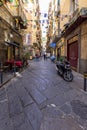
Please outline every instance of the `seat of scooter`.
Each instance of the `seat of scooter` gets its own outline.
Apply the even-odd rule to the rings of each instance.
[[[64,65],[63,62],[59,61],[57,61],[56,64],[59,65],[63,66]]]

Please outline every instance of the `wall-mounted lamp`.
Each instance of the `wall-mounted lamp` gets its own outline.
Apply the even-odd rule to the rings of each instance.
[[[13,38],[13,35],[14,34],[10,33],[10,38]]]

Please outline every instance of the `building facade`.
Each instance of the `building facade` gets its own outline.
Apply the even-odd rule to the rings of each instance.
[[[85,0],[69,0],[57,1],[57,7],[58,7],[56,12],[56,17],[54,17],[54,13],[56,8],[56,0],[52,0],[51,3],[51,12],[52,18],[56,20],[56,18],[57,16],[57,25],[55,21],[54,25],[55,24],[54,28],[52,25],[53,25],[53,20],[51,26],[51,30],[50,32],[50,27],[49,25],[48,35],[47,33],[48,39],[49,44],[50,42],[49,38],[50,39],[52,39],[52,42],[56,42],[56,55],[57,59],[60,59],[60,57],[64,58],[65,56],[69,60],[71,65],[73,69],[81,73],[84,73],[82,72],[87,71],[87,46],[86,42],[87,38],[87,30],[86,32],[87,24],[87,1]],[[57,28],[57,32],[56,30]]]
[[[81,73],[85,72],[86,70],[87,72],[87,46],[86,42],[87,38],[87,28],[86,30],[87,26],[87,4],[86,0],[83,1],[79,0],[80,1],[74,0],[76,1],[70,1],[70,10],[71,18],[69,19],[69,23],[68,27],[64,30],[62,37],[63,36],[65,40],[65,56],[67,56],[67,58],[70,62],[71,65],[73,69]]]
[[[65,43],[64,45],[65,41],[64,37],[61,37],[61,35],[64,29],[67,28],[68,23],[70,14],[69,13],[69,8],[71,8],[67,5],[70,5],[70,1],[68,0],[67,1],[67,2],[64,0],[61,2],[62,1],[58,1],[58,11],[57,15],[58,21],[58,37],[56,47],[56,56],[58,61],[60,58],[61,57],[65,57]]]
[[[35,54],[40,52],[41,44],[41,28],[39,20],[40,22],[40,14],[39,1],[37,0],[32,0],[34,1],[29,0],[29,2],[23,6],[25,7],[26,10],[26,6],[27,8],[27,12],[25,9],[25,15],[26,15],[28,23],[28,27],[25,32],[24,35],[24,41],[25,53],[29,53],[27,54],[31,56],[30,57],[34,58],[32,57],[35,57]]]
[[[22,36],[20,34],[16,29],[15,31],[15,27],[14,23],[15,23],[14,19],[12,15],[3,4],[0,8],[0,61],[3,62],[7,60],[9,60],[13,58],[13,56],[16,60],[17,57],[21,57],[22,45]]]

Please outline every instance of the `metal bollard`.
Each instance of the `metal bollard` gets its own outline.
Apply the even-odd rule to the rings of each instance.
[[[86,91],[87,83],[87,72],[84,72],[84,91]]]
[[[1,80],[1,85],[3,82],[3,70],[0,70],[0,74]]]
[[[14,75],[15,77],[16,75],[16,67],[14,62],[14,69],[13,67]]]

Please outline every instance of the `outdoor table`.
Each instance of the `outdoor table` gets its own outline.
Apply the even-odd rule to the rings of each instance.
[[[8,65],[13,65],[14,63],[14,61],[6,61],[5,64]]]
[[[18,67],[22,67],[22,61],[15,61],[15,65]]]
[[[17,66],[18,67],[22,67],[22,61],[6,61],[6,65]]]

